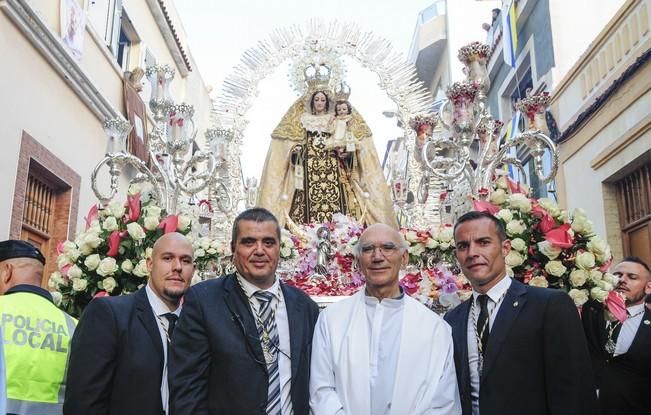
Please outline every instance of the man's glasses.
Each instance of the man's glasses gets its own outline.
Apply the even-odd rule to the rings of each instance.
[[[360,249],[362,256],[370,257],[374,254],[377,249],[383,257],[388,257],[392,255],[401,248],[392,243],[388,242],[377,246],[370,244],[366,245],[362,245]]]

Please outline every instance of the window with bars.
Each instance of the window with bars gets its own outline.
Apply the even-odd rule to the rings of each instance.
[[[619,202],[619,208],[620,224],[623,230],[625,230],[642,222],[651,219],[651,164],[647,164],[628,175],[616,183],[617,187],[617,198]]]
[[[35,230],[46,234],[50,234],[51,230],[55,198],[55,194],[52,188],[35,176],[29,175],[25,197],[25,203],[23,213],[23,224],[27,225]]]

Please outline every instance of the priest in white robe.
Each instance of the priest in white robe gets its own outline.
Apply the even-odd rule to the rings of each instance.
[[[453,356],[453,345],[450,326],[440,317],[415,300],[404,294],[399,285],[399,271],[408,261],[407,246],[401,234],[386,224],[374,224],[361,235],[357,248],[358,262],[366,280],[366,286],[353,296],[329,306],[320,314],[314,334],[310,378],[310,408],[315,415],[452,415],[461,414],[461,409]]]

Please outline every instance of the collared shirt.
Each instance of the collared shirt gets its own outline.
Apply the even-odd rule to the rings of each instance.
[[[382,415],[391,413],[391,404],[395,385],[394,381],[398,363],[404,307],[404,292],[398,298],[392,299],[387,298],[380,301],[374,297],[366,295],[365,300],[367,320],[369,335],[369,369],[371,408],[370,414]]]
[[[644,316],[645,304],[641,304],[632,306],[627,308],[627,318],[622,326],[618,337],[617,338],[616,347],[613,356],[616,356],[627,353],[632,343]]]
[[[167,332],[169,324],[169,320],[165,317],[163,315],[171,312],[165,304],[154,292],[148,284],[145,288],[148,299],[154,315],[154,318],[157,323],[163,348],[163,354],[164,362],[161,383],[161,395],[162,403],[165,414],[168,414],[169,392],[168,382],[167,339]],[[181,306],[172,312],[178,317],[181,311]]]
[[[473,415],[479,415],[479,393],[480,385],[479,362],[480,357],[477,342],[476,330],[473,323],[479,318],[480,306],[477,300],[480,293],[474,290],[472,300],[475,304],[474,309],[475,316],[469,313],[467,328],[467,343],[471,391],[472,411]],[[489,299],[487,306],[489,314],[489,333],[492,328],[505,294],[513,280],[507,275],[487,292]]]
[[[265,291],[269,292],[273,295],[270,306],[275,312],[275,317],[279,338],[279,345],[282,352],[279,352],[278,361],[279,379],[281,391],[281,414],[288,415],[293,413],[291,398],[291,356],[289,327],[287,309],[278,278],[276,278],[272,286],[268,289],[262,290],[245,279],[238,273],[237,278],[247,297],[250,306],[256,308],[251,310],[255,315],[259,310],[260,305],[254,294],[259,291]]]

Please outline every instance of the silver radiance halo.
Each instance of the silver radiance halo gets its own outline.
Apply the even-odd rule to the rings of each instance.
[[[407,61],[403,54],[394,51],[390,42],[369,32],[364,32],[355,24],[343,24],[337,21],[327,22],[320,19],[311,19],[302,26],[294,25],[274,30],[267,39],[259,41],[256,46],[247,50],[242,54],[240,62],[226,78],[220,94],[213,103],[213,120],[216,125],[231,129],[233,133],[234,160],[240,160],[243,133],[248,123],[246,116],[258,92],[258,83],[288,59],[293,62],[289,83],[299,94],[305,90],[304,69],[311,64],[316,65],[327,64],[331,71],[331,81],[334,85],[344,79],[345,71],[340,58],[348,55],[379,77],[378,85],[396,105],[398,119],[405,126],[413,114],[430,112],[433,104],[432,96],[417,76],[415,67]],[[405,127],[405,136],[409,150],[413,154],[413,131]],[[231,163],[229,177],[239,178],[241,166],[237,163]],[[232,197],[236,200],[242,197],[242,186],[232,186]],[[410,165],[410,175],[421,175],[420,169]],[[410,182],[418,183],[419,176]]]

